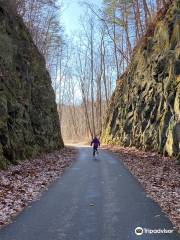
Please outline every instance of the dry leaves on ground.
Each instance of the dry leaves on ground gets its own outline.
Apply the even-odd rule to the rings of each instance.
[[[48,185],[60,176],[63,172],[65,168],[70,166],[75,158],[76,154],[76,150],[72,148],[64,148],[64,149],[51,153],[42,155],[38,158],[24,161],[15,166],[14,165],[10,166],[8,170],[4,171],[0,170],[0,227],[8,223],[25,207],[32,201],[37,199],[42,191],[47,189]]]
[[[160,205],[162,209],[170,219],[175,226],[180,232],[180,167],[177,163],[176,158],[164,157],[156,153],[147,152],[133,148],[125,148],[117,146],[106,146],[106,148],[110,150],[119,154],[123,163],[138,180],[142,184],[146,191],[149,196]]]

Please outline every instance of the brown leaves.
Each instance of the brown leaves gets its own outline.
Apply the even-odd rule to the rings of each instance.
[[[75,150],[71,148],[66,148],[49,154],[45,154],[35,159],[27,160],[22,162],[18,165],[14,166],[10,166],[7,171],[0,171],[0,226],[9,223],[11,219],[17,215],[25,207],[32,201],[37,199],[43,190],[47,189],[48,185],[52,182],[61,174],[62,174],[65,168],[71,165],[74,158],[76,154]]]
[[[124,164],[138,180],[142,184],[146,191],[149,196],[160,205],[162,209],[168,216],[172,222],[177,228],[180,232],[180,167],[176,163],[176,159],[174,158],[164,157],[156,153],[146,152],[132,148],[125,148],[116,146],[112,147],[107,147],[111,151],[119,153],[120,157]]]

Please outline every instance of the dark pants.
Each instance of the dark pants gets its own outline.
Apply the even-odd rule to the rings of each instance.
[[[95,146],[93,148],[93,156],[95,156],[95,152],[99,153],[98,152],[98,148],[99,147]]]

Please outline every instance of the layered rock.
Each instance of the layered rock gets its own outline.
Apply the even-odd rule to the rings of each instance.
[[[51,80],[49,74],[46,69],[45,61],[34,44],[28,31],[23,23],[22,19],[11,13],[3,3],[5,1],[0,1],[0,167],[6,167],[9,162],[14,163],[21,159],[34,156],[42,152],[48,152],[63,146],[63,142],[61,137],[56,103],[55,102],[55,96],[51,84]]]
[[[174,155],[178,155],[180,147],[180,4],[179,0],[175,0],[163,18],[157,22],[153,36],[147,37],[143,39],[141,47],[136,50],[131,63],[126,73],[118,80],[116,89],[112,97],[102,137],[103,143],[108,143],[119,144],[125,146],[134,146],[141,148],[158,151],[163,154]]]

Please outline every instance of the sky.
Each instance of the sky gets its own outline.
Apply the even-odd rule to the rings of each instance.
[[[66,33],[71,36],[72,32],[77,32],[80,27],[79,19],[80,17],[83,13],[83,9],[82,4],[79,4],[80,1],[78,0],[64,0],[64,10],[62,15],[62,19],[65,30],[65,34]],[[102,6],[101,5],[102,0],[89,0],[88,2],[98,6]]]
[[[72,33],[78,33],[79,29],[80,31],[81,25],[80,20],[79,20],[81,15],[83,15],[83,13],[85,6],[82,6],[82,4],[79,4],[81,0],[61,0],[59,1],[63,1],[63,10],[61,18],[61,20],[63,24],[66,36],[72,37],[75,35]],[[82,99],[81,90],[80,90],[78,85],[76,85],[75,88],[76,88],[75,93],[76,91],[76,98],[77,104],[81,102]],[[96,6],[100,7],[103,0],[85,0],[92,4]]]

